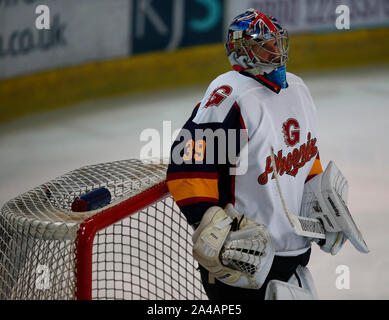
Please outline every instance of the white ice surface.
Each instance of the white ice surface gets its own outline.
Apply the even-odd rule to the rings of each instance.
[[[310,89],[318,110],[319,122],[319,145],[322,164],[326,166],[329,160],[333,160],[349,180],[349,207],[366,240],[371,252],[367,254],[360,254],[348,241],[338,255],[331,256],[321,251],[314,245],[309,267],[313,275],[320,299],[389,299],[389,211],[388,207],[389,189],[389,172],[386,167],[386,161],[389,157],[389,67],[382,67],[302,76]],[[162,132],[163,120],[171,121],[173,130],[180,128],[189,116],[194,106],[202,96],[207,85],[198,87],[144,94],[86,103],[68,109],[28,116],[9,122],[0,124],[0,206],[10,199],[38,185],[67,172],[85,165],[129,158],[139,158],[140,151],[147,143],[140,141],[140,133],[148,127]],[[346,265],[350,272],[350,289],[340,289],[336,288],[336,278],[345,274],[336,274],[337,266]]]

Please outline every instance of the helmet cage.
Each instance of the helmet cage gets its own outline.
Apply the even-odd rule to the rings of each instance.
[[[281,66],[285,66],[288,60],[289,42],[288,32],[285,30],[274,32],[270,32],[262,37],[257,34],[254,34],[249,36],[245,36],[236,42],[235,48],[242,52],[252,64],[266,72],[269,72]],[[271,58],[269,60],[264,57],[256,54],[261,51],[270,54]],[[278,50],[274,51],[268,47],[274,47],[274,44]],[[259,49],[253,50],[253,46],[259,46]],[[276,41],[271,44],[268,43]],[[243,50],[239,50],[240,47]]]

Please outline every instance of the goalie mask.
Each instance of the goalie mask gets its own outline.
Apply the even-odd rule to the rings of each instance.
[[[253,9],[249,9],[244,13],[235,17],[229,27],[227,40],[225,45],[227,54],[230,62],[234,70],[239,71],[246,71],[256,75],[260,74],[270,81],[283,88],[287,88],[286,77],[286,64],[288,57],[289,40],[287,31],[281,27],[276,18],[268,16]]]

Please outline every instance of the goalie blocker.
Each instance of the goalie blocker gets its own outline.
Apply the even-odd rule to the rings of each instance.
[[[193,256],[199,263],[204,287],[210,299],[230,299],[234,297],[251,300],[317,299],[317,294],[309,270],[305,267],[309,260],[310,250],[298,256],[289,257],[275,256],[275,250],[270,235],[264,226],[253,221],[236,212],[232,204],[228,204],[225,209],[215,206],[210,208],[205,212],[200,224],[193,235]]]
[[[325,252],[330,252],[333,256],[338,252],[346,240],[349,239],[356,249],[363,253],[368,253],[369,249],[353,219],[347,206],[348,190],[348,182],[332,160],[330,161],[325,171],[317,175],[309,181],[305,183],[299,217],[292,214],[287,207],[286,202],[281,189],[277,172],[274,154],[274,149],[271,145],[271,158],[275,180],[284,211],[294,231],[297,235],[308,237],[316,241]]]
[[[220,281],[226,284],[237,287],[255,289],[261,288],[267,276],[272,265],[275,251],[270,235],[265,226],[246,218],[234,210],[232,204],[228,204],[224,210],[220,207],[215,206],[210,208],[205,212],[200,224],[193,235],[193,255],[196,260],[215,277]]]
[[[324,251],[329,252],[334,255],[338,252],[345,241],[349,239],[356,249],[363,253],[368,253],[369,250],[363,237],[352,217],[347,206],[348,190],[348,182],[332,160],[330,161],[325,171],[319,174],[310,180],[305,184],[300,214],[302,220],[305,217],[317,219],[324,229],[325,240],[317,241]],[[317,238],[323,238],[318,235]]]

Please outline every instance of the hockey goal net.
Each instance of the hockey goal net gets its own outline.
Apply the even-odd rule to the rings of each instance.
[[[83,167],[48,182],[9,201],[3,206],[0,216],[0,299],[130,299],[134,300],[147,299],[206,299],[200,280],[197,264],[192,260],[191,234],[192,230],[169,194],[165,182],[167,164],[151,162],[147,163],[136,160],[124,160]],[[71,204],[76,197],[102,186],[108,189],[111,195],[111,202],[102,208],[91,211],[79,212],[71,212]]]

